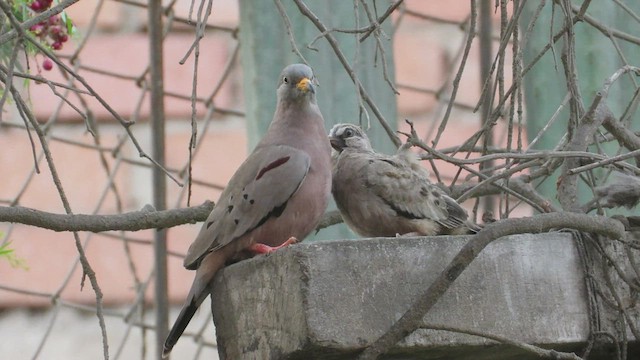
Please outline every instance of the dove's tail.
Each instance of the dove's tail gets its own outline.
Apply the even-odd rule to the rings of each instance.
[[[165,341],[163,351],[162,357],[166,358],[169,354],[191,320],[198,308],[210,292],[210,284],[218,270],[224,266],[225,262],[225,258],[219,253],[211,253],[203,259],[196,272],[195,278],[184,305],[169,333]]]
[[[167,357],[178,340],[184,331],[186,327],[194,315],[199,305],[191,299],[188,299],[188,303],[184,305],[176,321],[170,331],[166,339],[164,344],[162,357],[165,358]]]

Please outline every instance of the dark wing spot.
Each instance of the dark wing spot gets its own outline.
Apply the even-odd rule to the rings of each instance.
[[[209,222],[208,222],[206,226],[208,230],[208,228],[215,222],[213,221],[211,221]]]
[[[281,216],[287,205],[287,202],[284,202],[282,205],[274,207],[268,214],[261,219],[255,227],[250,230],[252,230],[262,225],[271,217],[277,217]]]
[[[248,233],[264,224],[269,218],[274,217],[280,217],[283,213],[287,205],[290,198],[291,198],[291,194],[290,197],[285,201],[281,204],[271,209],[264,217],[259,220],[257,224],[246,231],[245,233]],[[301,182],[298,185],[299,188]]]
[[[243,197],[245,200],[248,199],[248,194],[244,194]]]
[[[370,181],[368,180],[370,179],[365,179],[365,180],[364,184],[365,188],[369,189],[373,187],[374,186],[372,182]]]
[[[239,223],[239,219],[234,219],[234,223],[237,225]]]
[[[398,167],[398,164],[395,162],[389,159],[381,159],[381,161],[385,162],[395,167]]]
[[[255,180],[259,180],[263,175],[269,171],[274,169],[286,163],[290,158],[291,157],[288,156],[281,158],[274,161],[263,168],[259,171],[255,179]]]
[[[233,205],[229,205],[228,208],[228,213],[231,213],[232,209],[233,211],[234,206]]]
[[[401,209],[391,202],[385,199],[382,200],[392,209],[392,210],[396,212],[397,215],[408,219],[424,219],[425,217],[419,214],[415,214],[409,211]]]
[[[249,204],[254,204],[255,202],[254,198],[253,200],[252,198],[249,202],[251,203]]]
[[[420,190],[420,195],[425,197],[429,195],[429,192],[427,187],[426,186],[422,186]]]
[[[368,162],[370,163],[368,164],[373,164],[374,162],[375,161],[370,159]]]
[[[433,196],[436,198],[440,198],[441,196],[441,194],[437,191],[432,191],[431,194]]]
[[[286,202],[281,205],[274,208],[271,213],[272,213],[272,216],[276,217],[276,218],[281,216],[286,207],[287,203],[288,202]]]

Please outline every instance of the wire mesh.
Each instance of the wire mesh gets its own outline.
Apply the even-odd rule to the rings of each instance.
[[[610,12],[637,26],[640,19],[632,1],[611,0],[606,13],[589,10],[599,5],[564,0],[532,7],[525,1],[496,1],[483,12],[476,2],[354,1],[355,11],[371,11],[370,22],[359,29],[322,29],[324,19],[317,19],[318,41],[325,41],[333,32],[347,32],[361,41],[394,41],[394,53],[379,56],[395,56],[395,75],[389,77],[389,86],[398,89],[399,119],[411,119],[416,129],[398,120],[398,125],[420,152],[435,181],[446,184],[453,195],[472,209],[475,219],[486,221],[562,209],[605,213],[616,205],[611,179],[624,172],[633,186],[640,171],[634,162],[640,147],[635,127],[638,87],[633,52],[640,43],[640,34],[619,29]],[[237,3],[170,1],[163,3],[164,25],[165,100],[167,120],[167,164],[159,165],[151,155],[149,94],[154,85],[149,79],[149,64],[156,59],[148,57],[147,3],[125,0],[84,2],[62,1],[43,12],[28,12],[29,2],[0,0],[2,15],[0,80],[3,84],[0,125],[0,219],[14,219],[9,211],[24,208],[60,214],[124,214],[151,203],[151,168],[161,168],[169,180],[168,207],[174,209],[215,199],[247,152],[239,60]],[[69,358],[78,353],[90,358],[153,358],[154,328],[152,231],[56,232],[14,221],[0,224],[1,245],[14,250],[10,261],[0,261],[0,306],[7,309],[27,307],[34,310],[2,313],[0,333],[0,353],[11,358]],[[596,289],[618,314],[625,330],[611,336],[620,347],[618,358],[626,358],[627,328],[637,341],[637,305],[624,302],[638,288],[637,241],[631,239],[622,245],[627,255],[620,266],[602,270],[616,279]],[[532,120],[538,113],[524,103],[526,93],[545,89],[526,89],[527,75],[542,66],[539,54],[554,54],[557,77],[565,78],[566,89],[548,117]],[[576,37],[587,27],[601,43],[616,50],[612,56],[619,70],[605,74],[589,95],[580,91],[586,69],[576,67]],[[190,274],[179,271],[182,255],[199,227],[187,221],[169,230],[170,300],[180,302],[190,285]],[[184,357],[216,357],[216,343],[209,311],[204,310],[184,335],[194,341],[182,341],[175,349]],[[59,51],[43,43],[28,30],[65,9],[78,28],[77,35]],[[553,149],[540,146],[542,139],[560,118],[568,132]],[[536,189],[555,173],[562,172],[557,200]],[[547,31],[546,41],[532,56],[523,51],[540,27]],[[539,19],[544,6],[555,9],[550,24]],[[493,212],[479,206],[481,196],[492,196]],[[383,34],[377,24],[392,20],[393,34]],[[303,11],[305,1],[295,0],[301,11],[286,16],[314,18]],[[578,186],[589,195],[582,204],[574,199]],[[289,26],[292,50],[314,44],[297,43]],[[610,249],[601,244],[596,247],[602,256],[612,256]],[[492,33],[482,41],[480,28]],[[53,70],[46,70],[46,61],[53,60]]]

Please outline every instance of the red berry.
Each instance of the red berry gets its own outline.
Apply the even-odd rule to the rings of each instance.
[[[59,20],[58,16],[54,15],[52,16],[48,19],[48,23],[51,25],[55,25],[58,21]]]
[[[35,35],[39,37],[44,37],[45,27],[39,24],[35,25],[33,25],[30,29],[34,34]]]
[[[43,69],[47,71],[50,71],[53,67],[53,62],[49,59],[45,59],[42,64]]]
[[[54,50],[60,50],[62,47],[62,43],[58,41],[56,41],[51,45]]]
[[[61,34],[59,37],[59,41],[64,43],[64,42],[68,41],[69,38],[68,35],[65,34]]]
[[[50,27],[49,31],[52,35],[56,35],[60,33],[62,30],[60,26],[59,25],[55,25]]]
[[[38,11],[43,9],[43,6],[40,1],[37,0],[35,1],[29,5],[30,8],[35,11]]]

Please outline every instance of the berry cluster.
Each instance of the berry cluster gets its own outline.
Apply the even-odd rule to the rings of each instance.
[[[68,41],[69,37],[67,33],[67,27],[59,16],[55,15],[44,21],[30,27],[30,31],[32,32],[44,42],[49,44],[54,50],[60,50],[65,42]],[[52,0],[35,0],[28,6],[34,11],[39,13],[48,9],[52,5]]]
[[[33,11],[37,12],[41,12],[47,9],[51,6],[52,2],[52,0],[34,0],[29,6]]]

